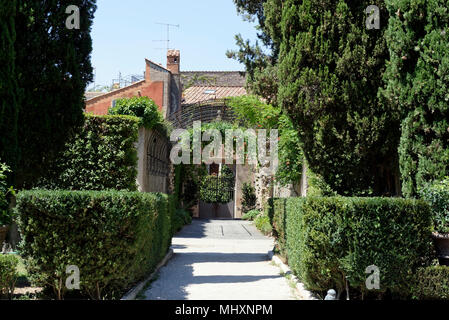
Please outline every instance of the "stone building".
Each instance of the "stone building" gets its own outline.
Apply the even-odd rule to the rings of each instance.
[[[233,117],[227,105],[226,98],[246,95],[246,76],[244,72],[214,71],[180,71],[180,51],[171,49],[167,53],[167,66],[164,67],[145,58],[145,79],[119,89],[106,93],[86,93],[86,112],[104,116],[113,105],[117,99],[139,96],[146,96],[153,99],[166,119],[172,122],[174,128],[190,128],[194,120],[199,120],[205,123],[218,120],[232,121]],[[147,130],[142,128],[139,133],[139,139],[136,147],[138,152],[138,172],[137,183],[141,192],[169,192],[173,167],[169,161],[169,156],[171,145],[167,138],[152,130]],[[220,207],[217,217],[210,215],[214,211],[210,205],[201,202],[197,207],[197,216],[204,218],[242,218],[241,202],[242,198],[242,187],[244,182],[254,182],[254,168],[247,165],[234,165],[229,167],[234,171],[235,179],[234,201]],[[220,164],[208,166],[209,171],[219,170]]]

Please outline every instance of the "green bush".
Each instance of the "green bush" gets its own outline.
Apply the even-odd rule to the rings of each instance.
[[[421,198],[425,200],[430,204],[432,212],[433,217],[434,227],[437,232],[444,233],[449,233],[449,177],[444,180],[435,182],[436,183],[429,184],[420,190],[420,194]]]
[[[254,221],[260,213],[260,211],[256,210],[252,210],[250,211],[249,211],[243,215],[242,219],[245,220]]]
[[[242,187],[242,209],[243,213],[247,213],[254,210],[256,205],[256,200],[255,188],[250,184],[252,183],[244,183]]]
[[[6,174],[10,172],[10,171],[7,165],[0,163],[0,226],[9,225],[12,221],[12,214],[9,208],[9,201],[8,196],[10,193],[14,193],[13,189],[7,187],[7,178]]]
[[[16,54],[15,42],[16,38],[15,26],[16,12],[17,5],[16,0],[4,2],[0,5],[0,28],[2,31],[0,34],[0,50],[2,53],[0,56],[0,63],[3,67],[0,76],[0,159],[4,160],[8,166],[15,169],[19,157],[18,146],[18,121],[20,101],[20,93],[18,83],[18,77],[15,66]],[[12,183],[12,176],[8,182]]]
[[[254,221],[255,225],[262,233],[267,235],[271,234],[273,229],[272,228],[270,221],[270,219],[267,214],[263,214],[258,216],[257,216],[255,220]]]
[[[278,242],[283,243],[290,267],[302,280],[309,289],[325,293],[329,288],[334,288],[341,292],[346,288],[346,279],[350,287],[359,294],[367,291],[365,283],[367,278],[365,271],[367,267],[374,265],[380,268],[381,293],[389,290],[395,294],[408,295],[410,278],[415,270],[429,263],[432,252],[431,234],[431,215],[429,206],[424,201],[389,198],[354,198],[334,197],[324,198],[314,197],[312,198],[299,198],[279,199],[273,200],[273,219],[276,233],[279,237]]]
[[[108,110],[109,115],[123,115],[132,116],[136,117],[140,119],[140,125],[148,129],[161,129],[167,132],[166,124],[162,115],[158,107],[154,101],[148,97],[134,97],[130,98],[124,98],[116,100],[116,105]]]
[[[20,246],[21,254],[26,260],[30,275],[37,275],[34,280],[41,286],[53,288],[58,298],[63,298],[65,291],[66,266],[77,265],[80,269],[81,293],[95,299],[106,298],[119,298],[126,290],[153,270],[165,255],[171,243],[173,209],[172,198],[166,195],[145,193],[108,191],[103,192],[93,191],[47,191],[37,190],[18,193],[16,209],[19,215],[19,226],[22,238]]]
[[[8,1],[8,5],[15,6],[16,15],[10,10],[3,12],[6,3],[2,0],[1,52],[2,78],[8,75],[15,78],[14,82],[5,86],[0,83],[0,91],[5,90],[9,95],[17,92],[15,106],[13,100],[2,95],[0,99],[2,105],[5,101],[9,106],[0,110],[0,139],[8,144],[8,153],[3,153],[4,144],[0,143],[1,156],[6,156],[15,177],[14,187],[19,189],[31,187],[41,175],[46,173],[50,164],[64,148],[67,141],[82,124],[85,105],[85,89],[93,80],[93,69],[91,61],[92,45],[91,33],[96,7],[96,0],[55,1],[25,0]],[[80,28],[76,30],[67,30],[65,22],[68,17],[65,10],[70,4],[79,7]],[[6,36],[15,39],[13,52],[7,52],[8,48],[2,49]],[[14,19],[15,27],[11,30],[4,24]],[[13,134],[17,129],[18,150],[14,145]],[[14,62],[4,60],[4,54],[14,56]],[[14,117],[18,117],[16,130],[12,125]],[[11,122],[7,127],[2,126],[3,121]],[[16,149],[17,151],[13,158],[9,158]],[[3,137],[10,137],[6,142]],[[3,18],[6,13],[9,18]],[[17,158],[17,165],[13,164]]]
[[[390,18],[385,34],[390,55],[384,78],[386,86],[385,95],[390,102],[401,110],[402,114],[401,138],[399,149],[400,166],[403,194],[407,197],[416,197],[419,190],[429,182],[442,179],[449,174],[449,109],[447,89],[449,82],[448,64],[449,58],[449,50],[447,49],[449,20],[448,15],[448,3],[444,0],[427,0],[423,1],[409,0],[385,0]]]
[[[263,128],[268,130],[271,129],[277,129],[279,134],[278,152],[279,154],[279,165],[276,172],[276,181],[282,185],[287,185],[293,182],[299,182],[302,174],[303,156],[299,141],[298,134],[290,118],[284,114],[279,106],[267,103],[259,97],[254,95],[246,95],[248,96],[229,97],[229,105],[233,113],[236,117],[236,124],[250,128],[257,129]]]
[[[182,207],[189,210],[198,203],[200,196],[200,191],[201,183],[204,177],[208,174],[206,166],[204,164],[200,166],[192,165],[179,165],[181,173],[178,179],[182,182],[179,185],[179,199]]]
[[[175,212],[173,224],[174,232],[180,231],[184,226],[191,223],[192,222],[192,218],[189,212],[183,209],[179,209]]]
[[[277,65],[279,81],[278,102],[292,120],[309,168],[323,179],[338,194],[347,196],[360,195],[358,196],[393,194],[399,193],[392,181],[397,165],[397,149],[400,134],[399,129],[400,117],[396,102],[385,101],[379,92],[384,86],[383,76],[389,53],[385,35],[388,16],[385,1],[376,1],[380,13],[382,28],[378,30],[367,30],[365,23],[367,16],[365,9],[374,2],[370,0],[317,1],[299,1],[295,0],[273,1],[266,1],[264,9],[268,16],[265,22],[271,39],[276,39],[280,49]],[[391,0],[398,4],[405,1]]]
[[[226,179],[212,175],[208,175],[210,176],[205,176],[201,182],[200,189],[200,199],[206,203],[224,204],[232,201],[232,190],[234,185],[230,179]]]
[[[137,172],[136,168],[137,158],[137,152],[135,146],[138,138],[139,122],[138,118],[127,116],[97,116],[87,115],[85,121],[83,129],[71,140],[67,143],[65,150],[49,169],[47,174],[37,186],[44,189],[79,190],[106,190],[110,189],[132,191],[137,190],[136,182]]]
[[[449,267],[445,266],[432,266],[425,268],[421,268],[416,272],[415,276],[415,280],[413,282],[413,297],[422,300],[449,300]]]
[[[19,261],[16,257],[12,255],[8,255],[0,254],[0,297],[3,295],[7,295],[11,299],[14,292],[15,285],[18,277],[17,268]]]
[[[271,211],[269,215],[271,218],[273,229],[273,234],[277,240],[276,245],[282,257],[287,257],[286,246],[287,239],[286,230],[286,210],[285,206],[286,202],[286,199],[278,199],[274,200],[269,200],[268,205]]]

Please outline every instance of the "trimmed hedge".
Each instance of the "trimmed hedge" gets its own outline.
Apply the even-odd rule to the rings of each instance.
[[[422,268],[417,271],[413,285],[413,297],[417,299],[424,300],[449,300],[449,267],[445,266],[433,266],[426,268]]]
[[[287,256],[286,249],[287,251],[286,243],[287,239],[286,236],[286,218],[285,201],[278,201],[282,199],[274,201],[274,199],[269,199],[268,204],[267,202],[268,208],[268,215],[270,218],[273,228],[273,233],[277,240],[277,248],[282,256],[285,257]]]
[[[346,288],[346,278],[351,288],[360,294],[366,292],[366,280],[368,276],[365,271],[368,266],[375,265],[380,269],[381,292],[389,291],[395,294],[406,295],[410,293],[410,278],[415,270],[430,263],[432,253],[431,230],[431,215],[429,206],[423,201],[392,198],[348,198],[340,197],[320,198],[293,198],[272,200],[271,216],[281,251],[288,259],[289,265],[309,289],[323,293],[332,287],[341,292]]]
[[[184,226],[192,223],[192,217],[188,211],[184,209],[177,209],[175,212],[173,222],[173,232],[175,233],[181,230]]]
[[[68,142],[64,151],[57,160],[53,162],[45,178],[40,181],[37,186],[42,189],[81,190],[94,190],[98,191],[112,189],[117,190],[136,191],[137,164],[137,153],[135,145],[137,143],[140,118],[128,116],[100,116],[86,115],[84,126],[73,139]]]
[[[91,191],[49,191],[37,190],[18,193],[16,210],[19,214],[19,226],[22,236],[21,253],[26,260],[30,274],[38,275],[35,280],[40,285],[53,288],[58,298],[63,298],[65,291],[66,267],[70,265],[78,266],[80,270],[81,293],[95,299],[108,298],[119,298],[126,290],[153,270],[165,255],[170,245],[173,232],[172,223],[174,208],[172,198],[166,195],[130,192],[107,191],[103,192]]]

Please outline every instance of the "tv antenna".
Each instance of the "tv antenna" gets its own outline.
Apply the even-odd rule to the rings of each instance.
[[[167,44],[166,51],[167,49],[167,51],[171,49],[170,46],[170,28],[180,28],[180,26],[179,24],[177,25],[165,23],[157,23],[155,24],[166,26],[167,30],[167,39],[165,40],[153,40],[153,42],[166,42]],[[166,49],[164,48],[158,48],[156,49],[162,50]]]

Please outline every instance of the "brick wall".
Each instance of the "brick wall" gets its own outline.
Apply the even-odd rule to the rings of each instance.
[[[139,96],[145,96],[149,97],[155,101],[158,106],[160,111],[162,112],[164,105],[164,83],[160,81],[156,82],[150,82],[142,81],[122,89],[116,90],[110,93],[87,101],[86,104],[86,112],[91,113],[98,115],[106,115],[109,109],[112,105],[113,100],[121,98],[129,98]]]

